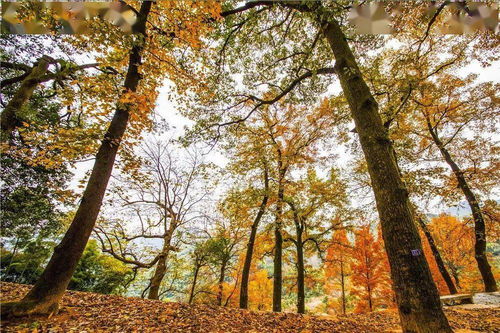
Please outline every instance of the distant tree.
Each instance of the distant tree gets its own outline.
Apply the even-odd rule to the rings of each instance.
[[[351,265],[353,248],[347,236],[347,232],[345,228],[341,228],[334,231],[332,238],[328,246],[325,261],[325,291],[328,298],[330,300],[332,292],[340,286],[340,302],[329,302],[329,308],[329,309],[338,307],[330,305],[330,303],[340,304],[341,313],[346,314],[348,306],[347,302],[348,284],[348,280],[351,274]]]
[[[98,246],[97,240],[90,240],[75,271],[75,273],[69,285],[69,289],[94,292],[106,294],[118,294],[124,292],[124,286],[131,277],[132,270],[117,260],[107,255],[102,254]],[[13,282],[27,284],[34,284],[42,272],[44,266],[48,260],[53,249],[56,244],[55,240],[43,240],[39,237],[26,245],[22,252],[14,253],[8,250],[2,249],[1,262],[1,277],[3,281]]]
[[[103,254],[100,249],[97,241],[92,239],[89,242],[76,269],[68,288],[74,290],[87,291],[108,294],[118,294],[124,292],[124,285],[131,278],[132,270],[120,261],[115,259],[108,255]]]
[[[305,313],[305,280],[306,276],[305,266],[307,251],[318,255],[323,259],[324,248],[330,233],[337,228],[342,228],[343,210],[346,204],[345,187],[334,168],[324,180],[318,176],[314,169],[308,169],[304,178],[291,183],[287,196],[283,199],[290,207],[291,220],[293,221],[294,229],[285,240],[291,242],[295,245],[296,253],[297,281],[297,313]]]
[[[199,276],[200,272],[202,268],[208,266],[210,258],[209,245],[207,241],[201,241],[196,243],[193,250],[190,255],[191,257],[193,269],[193,276],[190,288],[188,302],[190,304],[193,302],[196,295],[196,289]]]
[[[382,305],[387,306],[387,304],[381,304],[380,300],[385,296],[381,291],[384,283],[389,277],[387,267],[384,262],[384,257],[383,246],[380,238],[376,239],[370,230],[370,226],[362,226],[355,234],[355,240],[353,254],[353,260],[351,263],[351,268],[352,272],[351,279],[353,286],[351,293],[359,298],[355,310],[357,312],[373,311]]]
[[[159,299],[162,281],[167,273],[167,267],[169,255],[178,250],[177,245],[183,238],[181,228],[193,222],[202,215],[200,204],[209,195],[208,183],[207,179],[211,169],[211,164],[204,162],[200,152],[195,149],[181,149],[175,150],[172,142],[165,143],[158,141],[142,145],[139,154],[144,161],[138,171],[140,175],[134,174],[126,176],[123,180],[114,187],[113,192],[117,195],[112,204],[121,204],[137,224],[126,223],[122,220],[100,223],[96,228],[96,234],[101,243],[103,251],[110,254],[115,258],[137,269],[146,269],[155,267],[147,288],[149,299]],[[152,256],[145,255],[144,246],[138,246],[137,241],[156,241],[160,246],[160,250],[153,250]]]

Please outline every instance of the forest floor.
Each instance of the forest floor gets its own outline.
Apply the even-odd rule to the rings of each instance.
[[[37,316],[7,320],[2,320],[1,332],[179,332],[303,332],[400,332],[397,313],[393,311],[383,311],[366,314],[351,314],[339,316],[318,316],[287,313],[256,312],[230,308],[205,305],[196,305],[148,300],[137,298],[82,292],[67,291],[63,299],[63,306],[60,312],[50,318]],[[458,332],[500,332],[500,306],[487,306],[472,308],[458,306],[445,308],[445,311],[453,328]],[[17,284],[0,282],[1,302],[19,300],[28,290],[29,286]]]

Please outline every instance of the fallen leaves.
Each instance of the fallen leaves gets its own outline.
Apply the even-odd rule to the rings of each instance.
[[[312,316],[289,313],[255,312],[231,308],[203,305],[191,305],[101,294],[67,291],[63,299],[63,306],[60,313],[50,318],[34,316],[9,320],[2,320],[2,331],[7,332],[166,332],[297,332],[305,333],[314,332],[397,332],[399,323],[397,313],[390,311],[385,311],[363,314],[352,314],[335,317]],[[500,327],[500,308],[479,308],[475,309],[461,308],[454,309],[446,308],[446,313],[454,329],[460,329],[464,332],[496,332]],[[18,300],[28,291],[29,286],[10,283],[0,282],[1,302]]]

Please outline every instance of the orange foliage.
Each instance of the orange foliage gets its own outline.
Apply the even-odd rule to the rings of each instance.
[[[466,219],[462,221],[453,216],[443,214],[432,219],[429,227],[445,264],[458,289],[464,291],[481,291],[483,287],[483,283],[474,258],[474,228]],[[433,271],[433,275],[441,292],[442,290],[439,278],[436,279],[436,272],[439,277],[439,271]],[[498,278],[500,275],[500,271],[493,265],[493,272]],[[429,260],[432,269],[432,265],[433,259]]]
[[[352,258],[352,251],[350,242],[347,237],[347,233],[345,229],[340,229],[333,232],[332,240],[327,249],[325,264],[325,293],[328,299],[328,309],[329,313],[335,312],[339,313],[343,313],[347,310],[346,288],[347,290],[348,277],[350,274],[350,265]]]
[[[354,312],[361,312],[372,311],[378,308],[386,308],[390,306],[388,298],[392,300],[391,294],[387,295],[387,286],[390,286],[390,281],[387,261],[380,237],[375,239],[370,230],[369,226],[364,226],[356,233],[355,246],[353,253],[353,260],[351,264],[351,268],[353,273],[351,280],[354,287],[351,292],[359,298]]]

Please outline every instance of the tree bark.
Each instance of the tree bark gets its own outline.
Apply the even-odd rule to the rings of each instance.
[[[2,304],[2,315],[25,315],[34,313],[51,314],[58,311],[59,303],[68,285],[86,245],[95,224],[112,170],[119,145],[128,124],[130,104],[117,103],[116,110],[100,147],[97,153],[94,166],[79,207],[73,220],[60,244],[55,247],[54,252],[46,268],[34,286],[20,302]],[[136,91],[141,77],[138,67],[141,63],[141,54],[143,47],[142,42],[134,45],[129,53],[129,64],[124,86],[124,91]],[[145,35],[146,29],[146,21],[152,5],[152,1],[143,1],[141,6],[137,21],[133,28],[135,33]]]
[[[12,138],[14,130],[22,124],[18,118],[19,113],[22,108],[32,96],[35,90],[40,83],[40,77],[47,73],[50,63],[50,59],[44,56],[40,58],[26,78],[22,81],[20,86],[1,114],[1,121],[2,141],[6,141]]]
[[[281,230],[282,226],[282,207],[284,199],[284,177],[286,170],[282,166],[281,160],[279,160],[279,167],[278,196],[276,209],[275,228],[274,232],[275,236],[274,263],[273,290],[273,312],[281,312],[281,301],[282,297],[281,293],[282,289],[282,255],[283,239]]]
[[[222,306],[223,288],[223,284],[225,277],[226,262],[223,262],[221,265],[218,284],[217,305],[219,306]]]
[[[199,272],[201,266],[197,264],[196,263],[195,267],[193,280],[191,288],[189,297],[188,304],[191,304],[194,298],[194,293],[196,285]]]
[[[426,260],[422,253],[422,244],[413,217],[407,191],[401,178],[394,156],[394,150],[378,111],[378,105],[361,74],[355,58],[337,21],[329,15],[318,18],[323,33],[331,48],[336,60],[335,69],[345,96],[348,102],[367,164],[379,214],[386,251],[389,259],[401,324],[404,332],[452,332],[441,306],[438,291],[432,277]]]
[[[303,248],[304,244],[302,240],[302,228],[299,226],[297,229],[297,238],[296,242],[297,256],[297,312],[303,314],[305,313],[305,276],[304,257],[304,253]]]
[[[263,215],[265,211],[269,197],[269,179],[268,177],[267,166],[264,171],[264,195],[257,214],[251,227],[251,231],[246,251],[245,260],[242,272],[242,280],[241,282],[239,306],[243,309],[248,309],[248,287],[250,271],[253,254],[254,247],[258,226]]]
[[[161,255],[158,261],[156,266],[155,271],[150,281],[150,287],[148,295],[148,299],[159,299],[159,292],[161,284],[166,273],[166,266],[168,257],[170,250],[171,244],[170,246],[171,238],[169,233],[165,238],[163,247]]]
[[[344,273],[343,260],[340,261],[341,277],[341,288],[342,306],[342,313],[345,314],[346,314],[346,304],[345,285],[345,278]]]
[[[428,117],[427,118],[427,126],[434,142],[440,151],[441,154],[452,170],[457,180],[459,187],[465,196],[468,203],[471,209],[473,217],[475,229],[475,257],[479,270],[481,274],[486,292],[493,292],[498,290],[496,282],[486,255],[486,247],[487,243],[486,236],[486,231],[484,219],[479,203],[475,195],[464,176],[463,172],[455,162],[443,143],[440,139],[437,132],[432,126]]]
[[[456,287],[446,267],[438,249],[435,243],[432,235],[429,229],[425,223],[422,218],[417,218],[418,221],[426,237],[432,252],[437,265],[441,275],[447,286],[449,290],[450,294],[455,294],[458,292]]]
[[[368,298],[369,312],[372,312],[373,310],[372,293],[371,288],[369,283],[370,279],[370,274],[371,273],[367,272],[367,282],[368,280],[367,286]]]

